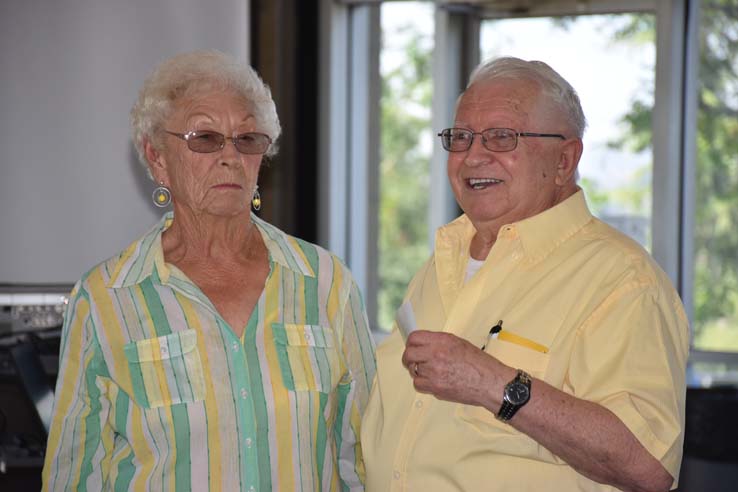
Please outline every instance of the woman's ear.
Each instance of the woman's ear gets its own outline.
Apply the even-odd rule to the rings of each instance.
[[[580,159],[583,151],[583,144],[581,139],[577,138],[572,138],[567,140],[562,144],[560,157],[557,167],[556,179],[555,181],[557,185],[562,186],[571,182],[574,178],[577,168]]]
[[[162,182],[164,177],[166,174],[166,163],[161,153],[155,148],[150,139],[145,137],[143,140],[144,153],[151,173],[157,183]]]

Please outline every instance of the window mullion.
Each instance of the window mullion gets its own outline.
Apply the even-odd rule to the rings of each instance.
[[[320,54],[324,62],[320,67],[320,110],[318,114],[320,131],[319,156],[319,181],[317,198],[319,212],[318,229],[318,242],[329,249],[345,261],[348,255],[347,232],[348,191],[349,133],[349,87],[347,82],[350,76],[349,57],[349,35],[350,31],[349,8],[335,4],[333,0],[321,0]]]
[[[682,183],[681,242],[681,270],[679,290],[692,327],[694,320],[694,244],[696,193],[695,185],[697,176],[696,166],[697,150],[697,121],[699,84],[698,79],[700,60],[699,54],[700,46],[699,32],[700,28],[700,2],[692,0],[689,4],[687,15],[687,29],[685,72],[685,86],[684,99],[685,103],[684,118],[684,136],[683,141],[684,151],[684,166]]]
[[[432,69],[433,83],[432,112],[432,123],[434,134],[444,128],[451,126],[454,119],[456,100],[466,84],[470,70],[479,63],[479,19],[464,13],[456,12],[437,7],[435,15],[434,53]],[[429,240],[432,249],[434,242],[436,229],[454,218],[458,213],[458,208],[448,181],[446,168],[447,154],[440,145],[434,145],[430,169],[430,183],[431,197],[429,208]],[[476,42],[474,47],[469,46],[472,41]]]
[[[652,187],[653,191],[652,230],[652,252],[655,259],[670,277],[675,286],[681,285],[680,274],[680,218],[681,188],[683,169],[683,117],[684,113],[683,84],[685,44],[684,1],[670,1],[660,0],[657,5],[657,14],[656,43],[657,53],[653,121],[653,168]]]
[[[350,82],[349,147],[349,159],[346,165],[349,169],[348,196],[349,211],[347,228],[349,232],[347,261],[358,284],[364,294],[367,312],[374,314],[376,310],[376,298],[378,283],[378,222],[379,204],[378,195],[379,173],[379,123],[380,89],[379,60],[380,28],[379,5],[364,5],[353,8],[351,14]]]

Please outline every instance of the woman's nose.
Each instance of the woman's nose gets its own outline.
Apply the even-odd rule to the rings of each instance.
[[[225,139],[223,147],[220,151],[221,165],[235,165],[240,162],[241,154],[236,147],[234,142],[232,138],[229,137]]]

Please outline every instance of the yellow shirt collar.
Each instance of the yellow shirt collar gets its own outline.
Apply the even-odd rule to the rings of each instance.
[[[562,202],[551,208],[532,217],[502,226],[498,234],[498,239],[512,237],[519,237],[523,250],[523,254],[531,261],[538,261],[554,248],[578,231],[593,218],[588,208],[583,192],[580,188],[576,193]],[[462,257],[465,261],[468,256],[471,241],[476,231],[470,219],[465,214],[437,230],[435,241],[435,254],[439,261],[452,258],[456,259]]]

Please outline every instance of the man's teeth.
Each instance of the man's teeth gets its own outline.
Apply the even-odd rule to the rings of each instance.
[[[487,185],[500,183],[503,181],[498,179],[490,178],[471,178],[467,181],[472,188],[478,189],[486,187]]]

